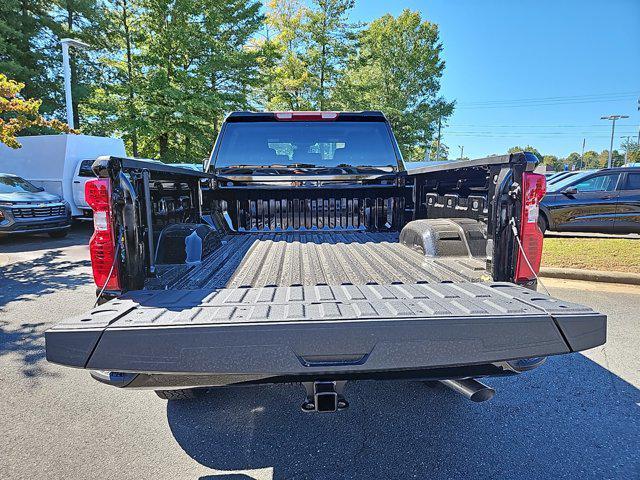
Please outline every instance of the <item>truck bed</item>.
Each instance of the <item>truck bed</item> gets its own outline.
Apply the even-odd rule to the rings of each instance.
[[[199,265],[190,267],[183,266],[167,268],[165,273],[149,281],[147,285],[148,289],[188,289],[244,288],[273,286],[356,285],[374,284],[381,285],[449,282],[480,281],[485,276],[486,266],[484,259],[469,257],[426,257],[420,252],[398,243],[398,233],[351,231],[310,231],[312,232],[246,233],[227,235],[222,240],[222,245]]]
[[[46,332],[47,358],[56,363],[97,370],[159,374],[231,375],[269,377],[292,377],[317,374],[418,370],[473,364],[489,364],[506,360],[568,353],[603,343],[606,318],[588,308],[554,299],[510,283],[482,282],[486,262],[472,257],[430,257],[399,243],[397,234],[357,232],[282,232],[229,234],[199,266],[169,267],[144,290],[129,292],[83,315],[67,320]]]

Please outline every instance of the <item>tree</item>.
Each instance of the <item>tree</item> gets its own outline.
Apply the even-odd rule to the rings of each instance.
[[[303,6],[299,0],[270,0],[267,5],[266,26],[269,37],[266,42],[265,49],[271,52],[269,59],[264,63],[264,73],[265,82],[261,95],[267,108],[273,110],[308,110],[312,109],[311,76],[303,54],[305,50],[303,22],[307,13],[307,7]],[[271,31],[276,35],[271,37]]]
[[[72,132],[66,124],[55,119],[47,120],[38,112],[43,101],[35,99],[25,99],[19,93],[24,89],[25,85],[21,83],[8,79],[5,75],[0,73],[0,142],[12,148],[20,148],[21,146],[16,137],[19,132],[27,128],[35,126],[40,127],[44,127],[67,133]]]
[[[54,34],[59,38],[74,38],[88,43],[92,49],[101,48],[103,41],[101,37],[103,29],[102,19],[106,9],[98,4],[98,0],[54,0],[51,14],[55,23],[51,27]],[[72,109],[74,124],[77,129],[81,124],[81,120],[78,106],[89,97],[94,86],[94,78],[99,75],[98,71],[100,67],[92,58],[91,54],[81,49],[73,49],[73,53],[69,57],[71,78],[72,102]],[[58,83],[62,84],[62,73],[60,67],[60,61],[58,58],[54,70]]]
[[[23,94],[30,98],[38,98],[42,100],[42,111],[46,114],[53,113],[62,106],[62,92],[55,80],[55,73],[59,60],[60,51],[51,29],[55,24],[50,11],[51,4],[43,0],[1,0],[0,5],[0,72],[25,85]]]
[[[259,59],[263,49],[251,42],[263,21],[259,1],[230,0],[222,2],[215,0],[112,0],[107,9],[109,19],[105,26],[109,33],[102,63],[108,66],[88,103],[81,110],[93,121],[87,130],[97,133],[122,135],[135,156],[159,157],[164,161],[195,161],[208,155],[226,111],[250,108],[250,96],[260,83]]]
[[[354,6],[355,0],[314,0],[312,8],[306,10],[306,20],[302,26],[307,36],[307,45],[305,56],[309,72],[313,80],[312,87],[312,97],[314,109],[325,110],[331,102],[331,93],[346,64],[348,55],[352,52],[355,26],[348,22],[347,17],[349,12]]]
[[[350,58],[344,75],[336,87],[335,102],[343,108],[352,110],[377,109],[384,111],[393,127],[401,150],[408,158],[416,147],[430,145],[439,118],[445,118],[452,113],[454,106],[439,96],[440,81],[445,65],[441,57],[442,49],[437,25],[421,19],[420,13],[405,10],[397,17],[386,15],[372,22],[358,36],[357,50]]]
[[[623,142],[622,147],[627,157],[627,161],[630,163],[640,162],[640,143],[637,142],[639,141],[635,141],[628,139]]]
[[[608,166],[608,162],[609,150],[605,149],[598,155],[597,164],[596,168],[604,168]],[[612,150],[612,167],[618,167],[624,165],[624,155],[617,150]]]
[[[543,160],[543,156],[536,148],[531,146],[532,145],[528,145],[524,147],[518,146],[511,147],[508,151],[508,153],[527,152],[533,153],[538,159],[541,163]]]
[[[264,80],[260,70],[260,61],[266,51],[252,40],[256,33],[263,26],[265,18],[261,11],[260,1],[230,0],[223,2],[216,0],[202,0],[202,6],[204,19],[200,34],[202,50],[196,73],[204,80],[205,92],[210,95],[213,117],[214,137],[218,133],[219,126],[226,112],[233,110],[246,109],[251,106],[251,97]],[[215,137],[207,138],[210,144]]]
[[[142,107],[139,94],[143,77],[139,45],[144,44],[145,30],[141,26],[141,6],[139,0],[107,0],[102,12],[100,30],[103,34],[98,38],[94,38],[93,42],[101,47],[99,62],[101,66],[99,74],[94,77],[90,95],[78,110],[87,121],[84,131],[99,135],[111,135],[116,133],[122,136],[129,151],[135,156],[140,155],[139,138],[146,126],[146,120],[140,113]]]
[[[599,154],[596,151],[590,150],[585,152],[583,156],[583,168],[589,169],[600,168],[604,165],[600,164]]]
[[[572,152],[561,162],[569,165],[569,169],[572,170],[578,168],[583,168],[583,167],[580,156],[581,155],[576,152]]]
[[[546,166],[551,168],[553,170],[564,170],[562,160],[557,157],[553,155],[544,155],[542,159],[542,163]]]

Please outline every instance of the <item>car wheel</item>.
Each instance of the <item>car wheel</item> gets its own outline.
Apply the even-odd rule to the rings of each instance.
[[[68,231],[66,230],[61,230],[59,231],[49,232],[49,237],[57,239],[64,238],[68,235]]]
[[[206,391],[206,389],[200,389],[193,388],[191,389],[161,390],[155,390],[156,395],[160,398],[166,400],[185,400],[197,398],[203,395]]]
[[[548,228],[548,223],[546,217],[542,214],[540,214],[538,220],[538,225],[542,233],[544,234]]]

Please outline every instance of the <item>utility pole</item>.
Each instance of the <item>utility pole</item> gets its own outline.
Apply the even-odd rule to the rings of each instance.
[[[633,138],[630,136],[622,136],[619,138],[624,139],[626,139],[625,156],[625,164],[628,163],[628,152],[630,144],[630,138]]]
[[[578,167],[579,171],[583,166],[583,160],[585,147],[586,139],[587,138],[583,138],[581,154],[580,158],[579,169]]]
[[[463,156],[464,146],[459,145],[460,151],[461,151],[460,156],[460,160],[463,160]]]
[[[65,97],[67,117],[67,124],[72,129],[76,127],[74,125],[72,99],[71,82],[71,73],[69,57],[69,47],[82,48],[88,48],[89,45],[80,41],[68,38],[63,38],[61,42],[63,58],[63,71],[64,77]]]
[[[615,126],[616,120],[630,118],[625,115],[610,115],[608,116],[602,116],[601,119],[608,120],[612,120],[612,127],[610,147],[608,154],[608,163],[607,168],[612,168],[612,155],[613,145]]]
[[[441,124],[442,116],[439,116],[438,123],[438,131],[437,144],[436,157],[436,161],[439,161],[440,153],[441,132]]]

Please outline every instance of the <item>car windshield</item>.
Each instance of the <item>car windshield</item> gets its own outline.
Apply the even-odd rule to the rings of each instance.
[[[547,190],[555,192],[560,191],[570,184],[579,180],[589,174],[593,173],[596,170],[584,170],[569,176],[557,181],[558,182],[553,182],[549,184]]]
[[[11,193],[35,193],[41,191],[41,190],[22,178],[13,176],[8,176],[0,175],[0,193],[4,194]]]
[[[350,173],[369,171],[392,171],[397,168],[397,161],[391,137],[386,124],[381,122],[357,122],[297,121],[295,122],[248,122],[228,123],[221,140],[220,149],[215,160],[215,168],[230,173],[259,173],[272,174],[284,169],[289,173]]]
[[[574,176],[577,172],[560,172],[552,177],[548,179],[547,185],[548,184],[553,184],[558,182],[563,181]]]

